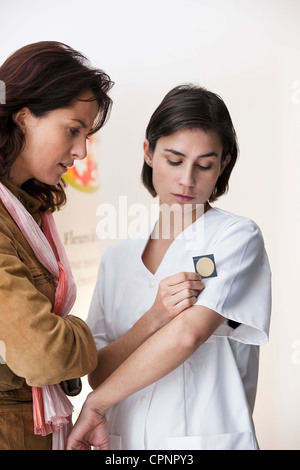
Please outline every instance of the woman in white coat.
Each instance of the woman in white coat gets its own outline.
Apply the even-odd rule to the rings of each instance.
[[[154,197],[158,195],[161,209],[159,219],[146,236],[122,241],[109,247],[103,257],[87,323],[93,332],[98,352],[98,367],[90,376],[90,383],[94,390],[88,397],[69,439],[68,449],[83,449],[95,446],[108,449],[258,449],[252,418],[257,383],[259,346],[267,342],[270,317],[270,269],[260,229],[252,220],[212,207],[211,203],[227,191],[229,177],[237,159],[238,149],[235,132],[227,108],[220,97],[200,87],[187,85],[177,87],[168,93],[149,120],[144,145],[143,183]]]

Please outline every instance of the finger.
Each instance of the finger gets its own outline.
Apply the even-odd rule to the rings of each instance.
[[[173,296],[175,303],[177,303],[185,299],[192,297],[197,297],[199,294],[199,290],[188,289],[184,289]]]
[[[197,301],[197,297],[195,296],[191,296],[193,297],[186,298],[179,302],[174,306],[174,316],[176,316],[178,315],[188,308],[192,307],[196,302]]]
[[[205,287],[204,283],[200,280],[196,280],[198,281],[185,281],[169,287],[169,292],[171,295],[175,295],[180,292],[183,291],[189,290],[190,291],[197,291],[197,296]]]
[[[193,272],[181,272],[165,278],[167,285],[172,286],[173,286],[180,283],[188,281],[197,281],[201,280],[201,276],[197,273]]]
[[[199,294],[199,291],[195,290],[187,289],[183,289],[185,290],[182,290],[176,294],[172,296],[172,301],[174,306],[186,299],[192,298],[193,297],[197,298]]]

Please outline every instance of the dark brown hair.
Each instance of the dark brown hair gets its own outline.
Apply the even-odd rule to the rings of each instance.
[[[237,159],[238,153],[238,146],[236,134],[227,107],[221,98],[217,95],[201,87],[190,84],[186,84],[174,88],[166,95],[151,117],[146,130],[146,138],[149,142],[149,147],[151,151],[155,150],[156,144],[159,138],[163,136],[167,136],[182,129],[194,129],[198,128],[208,131],[213,131],[217,133],[221,141],[223,147],[222,160],[230,153],[231,159],[218,179],[215,187],[209,199],[210,203],[214,201],[228,190],[229,177]],[[152,168],[144,161],[142,172],[142,180],[144,185],[154,198],[157,195],[152,180]]]
[[[0,105],[0,176],[9,177],[10,170],[12,165],[26,144],[24,136],[20,129],[13,121],[13,115],[24,107],[28,107],[32,114],[38,117],[44,116],[51,111],[67,106],[83,92],[87,90],[91,91],[99,105],[99,112],[90,135],[94,133],[104,125],[112,104],[112,100],[107,94],[113,85],[108,75],[101,70],[93,68],[83,54],[62,43],[54,41],[41,41],[23,47],[11,55],[0,68],[0,80],[5,83],[6,92],[5,103]],[[65,184],[63,180],[55,186],[48,185],[35,179],[31,179],[22,184],[23,189],[43,203],[42,210],[49,209],[53,211],[60,208],[66,201]]]

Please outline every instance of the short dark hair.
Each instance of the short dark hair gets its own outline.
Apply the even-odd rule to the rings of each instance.
[[[218,179],[215,187],[209,199],[210,203],[214,201],[223,194],[227,192],[230,174],[236,162],[238,154],[238,146],[236,134],[229,112],[223,100],[217,95],[201,87],[191,84],[176,86],[166,95],[151,117],[146,130],[146,138],[149,142],[149,149],[154,152],[158,138],[170,135],[182,129],[194,129],[198,128],[208,131],[213,131],[217,133],[223,146],[222,160],[230,153],[231,159]],[[142,172],[142,181],[144,185],[154,197],[157,195],[152,180],[152,168],[144,161]]]
[[[24,46],[11,55],[0,67],[0,80],[5,83],[6,93],[5,105],[0,103],[0,176],[8,176],[12,165],[24,147],[25,143],[24,135],[13,120],[13,115],[24,107],[28,107],[34,116],[41,117],[53,110],[67,106],[84,91],[91,91],[99,105],[99,112],[90,135],[94,133],[104,125],[112,104],[112,100],[107,94],[113,84],[108,75],[99,69],[92,68],[86,57],[81,53],[62,43],[54,41],[42,41]],[[63,180],[57,185],[51,186],[34,179],[26,181],[22,186],[28,193],[37,198],[43,203],[42,210],[50,209],[56,210],[66,202],[65,185]]]

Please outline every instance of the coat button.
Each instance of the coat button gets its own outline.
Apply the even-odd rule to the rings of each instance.
[[[154,288],[155,286],[155,281],[154,280],[150,280],[149,282],[149,286],[150,288]]]
[[[143,404],[145,404],[147,400],[147,397],[146,396],[142,396],[140,399],[140,403]]]

